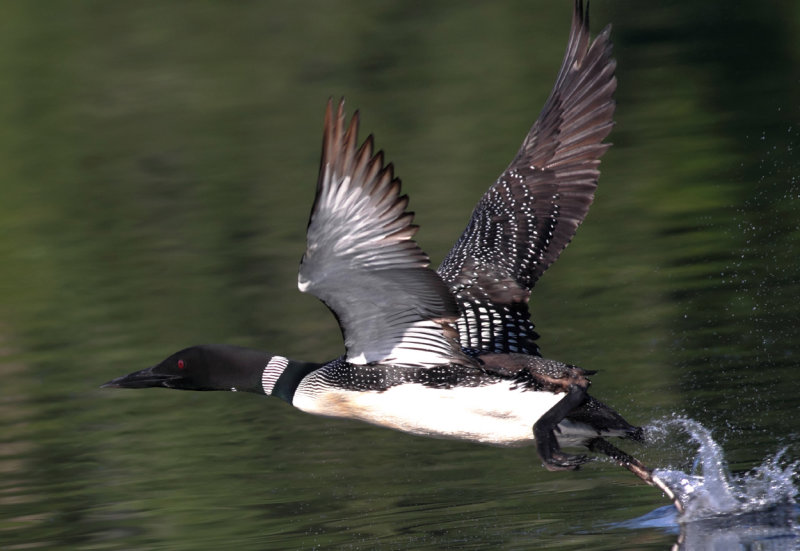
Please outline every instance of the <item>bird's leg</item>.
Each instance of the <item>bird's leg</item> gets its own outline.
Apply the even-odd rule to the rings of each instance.
[[[617,464],[628,470],[647,484],[659,488],[673,502],[679,513],[683,512],[684,508],[672,490],[663,483],[658,477],[654,477],[652,471],[634,457],[617,448],[603,438],[597,437],[589,441],[586,445],[590,451],[602,453],[614,460]]]
[[[543,462],[545,468],[551,471],[570,470],[576,470],[582,464],[590,460],[587,456],[580,455],[573,455],[562,452],[555,436],[555,431],[559,430],[557,425],[565,418],[567,414],[582,403],[586,395],[586,388],[577,384],[570,384],[565,396],[541,417],[533,426],[533,433],[538,453]]]

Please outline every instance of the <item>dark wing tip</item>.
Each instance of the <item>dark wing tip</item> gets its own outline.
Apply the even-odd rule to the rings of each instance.
[[[587,30],[589,29],[589,1],[587,0],[585,8],[584,9],[584,5],[583,0],[575,0],[573,16],[573,26],[580,26]]]

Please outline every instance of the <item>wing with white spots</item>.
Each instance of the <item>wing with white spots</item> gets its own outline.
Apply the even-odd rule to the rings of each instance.
[[[335,314],[343,334],[349,362],[359,364],[376,363],[423,367],[468,361],[461,353],[454,329],[447,324],[458,318],[458,308],[447,286],[429,266],[429,259],[412,238],[418,227],[412,224],[413,213],[405,211],[409,200],[400,194],[400,181],[394,177],[392,164],[384,165],[382,151],[374,155],[372,135],[357,149],[358,112],[346,127],[343,100],[335,112],[330,100],[326,111],[322,158],[316,195],[307,230],[307,248],[300,265],[298,284],[301,291],[311,293],[325,303]]]
[[[528,307],[530,291],[538,279],[570,242],[593,200],[599,174],[599,159],[611,144],[601,143],[613,126],[615,78],[615,62],[611,56],[610,26],[591,42],[587,14],[581,0],[576,0],[568,46],[554,87],[538,119],[531,128],[514,160],[478,203],[465,230],[437,271],[456,296],[461,315],[457,325],[462,346],[475,351],[539,353]]]

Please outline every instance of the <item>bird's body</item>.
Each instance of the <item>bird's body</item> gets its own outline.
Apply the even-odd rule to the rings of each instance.
[[[562,399],[565,394],[545,387],[538,380],[524,376],[510,376],[488,371],[486,367],[493,359],[484,355],[483,368],[450,365],[431,368],[412,368],[376,365],[366,366],[354,365],[341,358],[316,369],[301,379],[294,390],[283,388],[282,397],[300,410],[313,414],[354,419],[422,436],[460,439],[503,446],[521,446],[534,444],[532,425]],[[566,418],[559,423],[559,444],[575,446],[600,435],[635,436],[637,430],[619,417],[609,417],[610,408],[605,408],[605,424],[593,427],[576,414],[574,419]],[[289,360],[278,356],[269,361],[275,368],[273,377],[266,377],[263,385],[265,393],[272,394],[277,380]],[[553,361],[532,357],[525,357],[553,370],[568,367]],[[592,399],[591,406],[606,407]]]
[[[294,404],[297,408],[310,413],[355,419],[422,436],[460,439],[488,444],[513,446],[534,444],[532,424],[554,406],[563,397],[552,392],[530,391],[516,387],[512,381],[500,380],[474,384],[464,381],[460,385],[439,387],[416,382],[401,383],[386,390],[351,390],[332,387],[314,388],[318,378],[313,376],[299,388]],[[561,432],[569,431],[565,425]]]
[[[107,386],[139,388],[153,386],[194,390],[243,390],[277,396],[307,413],[356,419],[423,436],[456,438],[496,445],[535,445],[544,465],[551,470],[576,469],[586,458],[561,452],[561,445],[582,446],[607,454],[650,484],[655,483],[644,465],[604,441],[606,435],[640,439],[642,431],[587,393],[590,371],[541,357],[528,306],[531,288],[571,240],[593,200],[600,158],[610,145],[602,142],[613,126],[615,78],[608,27],[591,41],[582,0],[576,0],[567,50],[553,90],[511,164],[481,198],[464,231],[437,271],[429,269],[429,259],[413,238],[417,230],[391,164],[384,164],[383,152],[374,152],[372,135],[358,146],[358,113],[346,124],[343,102],[327,105],[319,180],[307,230],[307,246],[298,275],[298,288],[321,299],[336,316],[344,338],[346,355],[322,364],[302,362],[253,350],[220,345],[190,347],[174,354],[153,367],[113,380]]]

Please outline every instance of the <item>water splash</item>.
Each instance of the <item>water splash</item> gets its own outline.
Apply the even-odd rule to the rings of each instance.
[[[675,493],[684,510],[679,522],[684,523],[723,516],[729,516],[768,510],[777,507],[795,505],[798,492],[795,482],[800,468],[800,461],[787,462],[784,457],[785,450],[767,459],[759,467],[740,475],[733,476],[728,470],[722,449],[712,437],[711,432],[696,421],[681,416],[656,422],[647,428],[648,440],[657,441],[664,440],[676,430],[684,431],[699,448],[690,474],[680,470],[656,469],[653,474]]]
[[[678,435],[684,441],[684,432],[698,446],[693,466],[688,473],[681,470],[656,469],[652,475],[673,492],[684,510],[681,514],[674,506],[666,506],[619,525],[631,529],[658,529],[677,534],[673,551],[687,551],[735,549],[782,551],[797,551],[800,547],[800,508],[796,503],[798,489],[795,483],[800,473],[800,461],[788,462],[784,450],[767,459],[758,467],[745,473],[732,475],[729,471],[720,445],[713,439],[710,431],[694,420],[681,417],[675,417],[655,422],[646,428],[647,440],[652,444],[673,445],[672,439]]]

